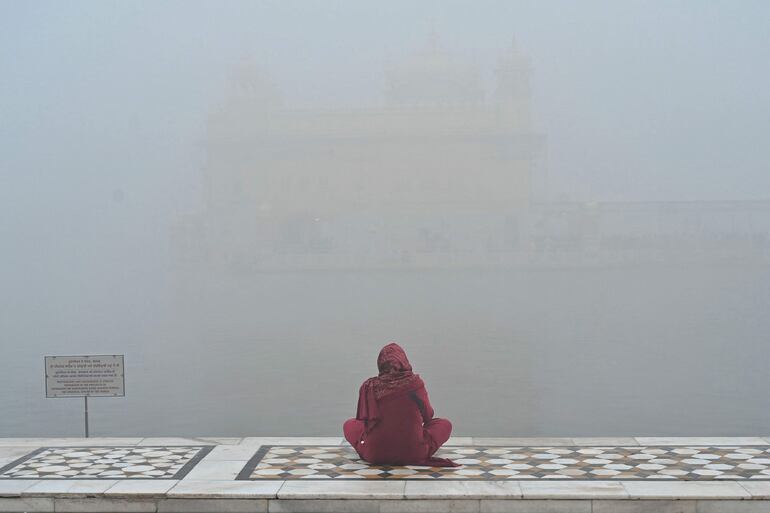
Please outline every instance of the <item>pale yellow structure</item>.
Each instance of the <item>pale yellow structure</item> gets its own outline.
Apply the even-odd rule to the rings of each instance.
[[[530,84],[530,61],[513,46],[499,55],[491,87],[483,88],[482,73],[472,62],[456,57],[431,41],[426,47],[384,70],[385,93],[377,106],[355,109],[298,109],[283,104],[280,93],[253,65],[243,64],[233,77],[232,89],[221,108],[210,116],[206,141],[207,159],[204,169],[205,201],[201,211],[180,223],[176,232],[178,256],[230,270],[390,268],[451,268],[523,266],[598,266],[669,262],[767,262],[770,254],[770,205],[767,201],[631,202],[534,202],[531,186],[544,151],[544,139],[532,127]]]
[[[495,73],[495,87],[490,91],[483,90],[480,70],[471,62],[458,58],[431,42],[427,47],[385,70],[386,90],[381,104],[363,109],[295,109],[284,105],[268,78],[246,65],[234,77],[232,93],[222,108],[210,116],[206,142],[208,156],[204,171],[206,205],[189,237],[236,262],[276,265],[297,260],[293,255],[320,255],[316,261],[306,256],[300,260],[309,265],[323,261],[322,255],[338,255],[333,261],[356,265],[406,264],[424,254],[451,256],[456,262],[470,255],[521,250],[523,217],[529,204],[534,163],[544,139],[533,131],[530,120],[530,62],[514,46],[501,53]]]

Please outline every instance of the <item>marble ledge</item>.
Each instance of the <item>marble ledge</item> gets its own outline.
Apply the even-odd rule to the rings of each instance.
[[[27,513],[50,513],[54,512],[54,499],[44,497],[6,498],[0,497],[0,512]]]
[[[28,454],[37,447],[21,446],[0,446],[0,461],[4,462],[6,463],[0,463],[0,466],[12,462],[19,458]]]
[[[89,497],[85,498],[66,498],[58,497],[54,499],[54,511],[66,513],[153,513],[158,510],[156,501],[148,499],[110,499]]]
[[[342,436],[324,436],[302,437],[279,436],[223,437],[203,437],[194,437],[50,437],[0,438],[0,449],[12,447],[36,447],[49,446],[54,447],[112,445],[138,446],[159,445],[204,445],[227,446],[292,445],[343,445],[347,443]],[[712,437],[704,436],[688,437],[621,436],[575,437],[486,437],[452,436],[445,445],[509,446],[613,446],[686,445],[736,445],[770,445],[770,436]]]
[[[204,458],[187,473],[183,480],[206,481],[234,481],[236,477],[243,468],[246,462],[245,460],[208,460]]]
[[[244,462],[249,460],[255,454],[258,449],[258,447],[254,445],[247,445],[233,444],[231,445],[217,445],[203,458],[202,462],[219,461],[240,461]]]
[[[142,498],[165,497],[171,489],[178,485],[181,481],[166,479],[161,480],[157,479],[132,479],[130,480],[120,480],[104,492],[104,496],[110,498],[116,498],[120,497],[125,498]]]
[[[169,498],[185,498],[189,499],[218,498],[277,498],[279,490],[283,485],[285,481],[215,481],[204,481],[182,480],[164,495]]]
[[[14,479],[12,480],[0,480],[0,499],[10,497],[20,497],[23,492],[41,481],[42,480],[30,480]]]
[[[555,481],[543,480],[541,481],[521,481],[522,499],[529,499],[629,499],[629,493],[622,482],[600,481]]]
[[[765,500],[770,500],[770,481],[747,481],[738,483],[750,494],[752,499]]]
[[[224,499],[210,498],[196,499],[176,498],[160,499],[157,504],[157,513],[268,513],[268,499],[240,498],[230,498]]]
[[[0,438],[0,447],[17,446],[22,446],[34,448],[44,446],[51,447],[90,446],[126,445],[124,446],[137,445],[145,439],[141,437],[92,437],[86,438],[82,437],[60,438],[41,438]]]
[[[521,481],[447,481],[441,482],[407,481],[404,492],[404,497],[408,499],[476,499],[493,498],[520,499],[522,495]]]
[[[731,481],[704,482],[686,481],[677,482],[659,481],[654,482],[642,481],[624,481],[623,486],[628,493],[629,499],[751,499],[753,495],[737,482]]]
[[[0,512],[27,513],[119,513],[366,513],[610,513],[767,513],[770,509],[770,501],[758,501],[727,499],[656,499],[640,500],[618,499],[524,499],[518,500],[498,499],[426,499],[422,500],[406,499],[397,500],[365,499],[296,499],[246,498],[168,498],[146,499],[25,497],[0,499]]]
[[[380,501],[376,500],[354,499],[325,499],[321,500],[293,499],[285,499],[283,500],[268,500],[268,513],[380,513],[381,509]]]
[[[41,479],[31,486],[25,489],[21,493],[22,497],[30,496],[41,497],[53,497],[57,496],[77,498],[102,495],[110,488],[118,484],[118,480],[100,479],[73,479],[71,480]]]
[[[400,499],[405,498],[406,481],[372,482],[346,481],[318,481],[286,480],[277,492],[277,499]]]
[[[76,498],[93,497],[136,500],[152,498],[249,498],[314,500],[325,499],[396,499],[419,500],[439,499],[454,500],[466,499],[541,500],[625,500],[677,500],[690,499],[749,500],[770,501],[770,481],[745,482],[725,481],[716,482],[578,481],[455,481],[433,482],[413,481],[389,482],[273,480],[259,481],[163,480],[0,480],[0,499],[46,497]]]

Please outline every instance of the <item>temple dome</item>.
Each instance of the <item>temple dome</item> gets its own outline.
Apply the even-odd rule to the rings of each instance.
[[[421,50],[388,67],[386,71],[387,82],[386,99],[389,104],[402,105],[427,105],[472,104],[483,102],[484,93],[478,68],[471,60],[462,58],[449,52],[440,45],[433,35]]]

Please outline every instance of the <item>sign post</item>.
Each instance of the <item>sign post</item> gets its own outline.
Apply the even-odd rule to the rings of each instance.
[[[88,396],[84,396],[84,401],[85,433],[85,437],[88,438],[89,436],[88,415]]]
[[[45,356],[46,398],[84,397],[84,407],[85,437],[89,437],[88,406],[88,397],[125,397],[124,355],[83,355],[81,356]]]

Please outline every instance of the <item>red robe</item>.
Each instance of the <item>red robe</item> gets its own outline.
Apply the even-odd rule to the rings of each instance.
[[[435,418],[423,381],[418,375],[414,374],[403,349],[395,343],[390,343],[383,348],[378,358],[379,377],[369,379],[360,387],[356,418],[346,421],[343,430],[346,438],[363,460],[377,464],[440,466],[460,466],[450,460],[432,456],[450,436],[452,427],[448,420]]]

